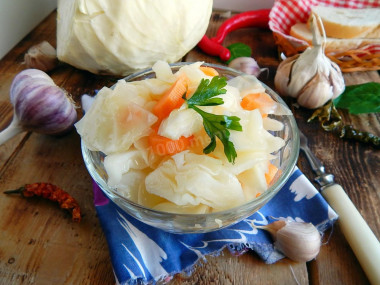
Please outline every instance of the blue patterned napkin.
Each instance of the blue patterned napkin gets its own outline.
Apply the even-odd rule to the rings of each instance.
[[[218,255],[226,246],[235,254],[241,254],[248,250],[253,250],[267,263],[273,263],[284,257],[273,245],[273,241],[267,232],[253,227],[252,222],[256,225],[265,225],[273,221],[273,217],[280,218],[289,218],[297,221],[312,222],[322,233],[337,220],[337,215],[306,177],[305,177],[297,167],[288,181],[272,200],[259,211],[233,226],[213,232],[201,234],[185,234],[181,235],[169,233],[140,222],[127,214],[105,196],[98,186],[94,182],[94,203],[107,240],[115,276],[119,284],[136,284],[137,281],[154,283],[160,280],[169,280],[175,273],[191,273],[193,266],[207,255]]]

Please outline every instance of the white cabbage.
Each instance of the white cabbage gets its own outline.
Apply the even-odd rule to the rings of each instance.
[[[280,138],[273,135],[266,130],[263,125],[263,120],[260,111],[257,109],[250,111],[242,111],[234,114],[241,118],[240,122],[243,128],[243,132],[235,131],[231,131],[230,139],[233,143],[235,145],[235,149],[239,151],[263,151],[269,154],[278,150],[284,145],[284,141]]]
[[[188,214],[204,214],[209,212],[210,208],[207,206],[202,204],[195,206],[188,206],[178,205],[171,202],[165,202],[157,204],[152,208],[159,211],[175,213]]]
[[[148,167],[148,164],[145,156],[144,158],[144,153],[138,150],[131,150],[121,153],[117,153],[111,154],[106,156],[104,160],[104,166],[106,171],[108,175],[108,179],[107,184],[112,187],[116,187],[120,186],[120,183],[122,179],[122,175],[128,173],[132,169],[136,169],[141,170]]]
[[[169,64],[165,61],[159,60],[152,66],[152,69],[155,73],[157,79],[163,81],[163,82],[172,83],[174,82],[176,78],[173,74],[172,70]]]
[[[58,0],[57,17],[57,55],[60,61],[65,62],[79,68],[98,74],[126,75],[134,70],[151,67],[158,60],[163,60],[171,63],[179,60],[199,42],[207,30],[212,10],[212,0],[105,0]]]
[[[147,174],[145,171],[141,170],[130,169],[127,173],[123,174],[123,175],[117,186],[117,192],[126,198],[136,203],[138,203],[139,199],[139,193],[143,191],[144,191],[144,183],[141,183],[145,178]]]
[[[271,131],[279,131],[283,130],[284,126],[285,125],[281,122],[277,120],[266,117],[267,118],[263,118],[263,126],[266,130]]]
[[[171,112],[168,118],[164,119],[159,127],[158,134],[174,140],[178,139],[182,136],[189,137],[195,133],[199,132],[203,127],[203,120],[201,116],[197,112],[192,109],[186,109],[178,109]]]
[[[144,100],[139,97],[137,93],[129,92],[133,89],[133,85],[120,82],[122,84],[117,84],[115,91],[105,87],[99,91],[91,107],[82,119],[74,125],[89,149],[95,151],[101,151],[108,154],[125,151],[136,141],[149,134],[152,125],[157,121],[157,117],[140,105]],[[124,88],[125,92],[120,92],[119,86],[128,86],[132,88]]]
[[[195,154],[184,151],[173,156],[168,160],[163,163],[146,177],[145,185],[148,192],[164,198],[178,205],[187,206],[196,206],[202,204],[210,206],[215,210],[221,210],[230,208],[239,205],[245,201],[244,194],[240,183],[236,177],[224,167],[221,161],[208,156]]]
[[[243,190],[247,201],[254,199],[258,194],[261,194],[266,191],[268,187],[265,177],[265,173],[269,169],[267,168],[268,164],[265,160],[254,165],[252,168],[245,171],[238,175],[238,178],[242,185]]]
[[[256,77],[252,75],[243,75],[241,76],[235,77],[231,79],[228,81],[228,85],[229,85],[236,88],[240,91],[240,94],[241,98],[251,93],[258,93],[265,92],[265,88],[264,87]]]
[[[226,89],[227,93],[216,96],[214,97],[218,98],[222,98],[224,102],[222,105],[214,106],[211,113],[223,115],[227,112],[229,116],[231,112],[235,112],[243,110],[242,109],[240,105],[241,101],[240,93],[238,89],[234,87],[230,86],[227,85],[227,86],[223,88]]]
[[[152,78],[148,80],[129,82],[137,86],[142,86],[148,89],[149,91],[150,97],[155,100],[157,100],[161,97],[164,92],[170,88],[171,84],[167,82],[154,78]]]

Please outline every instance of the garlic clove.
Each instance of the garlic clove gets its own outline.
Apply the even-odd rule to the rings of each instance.
[[[292,68],[295,61],[299,56],[299,54],[294,55],[294,56],[287,58],[279,64],[276,74],[275,73],[274,84],[276,89],[281,95],[286,96],[296,97],[296,94],[291,94],[293,93],[288,92],[288,86],[291,80]]]
[[[259,66],[255,60],[251,57],[237,57],[230,62],[228,66],[232,68],[247,74],[256,76],[256,77],[260,75],[261,71],[261,70]]]
[[[344,77],[343,76],[341,71],[339,67],[336,63],[332,62],[331,63],[332,67],[331,69],[330,76],[329,78],[333,88],[332,93],[333,93],[332,98],[333,99],[339,96],[344,91],[345,87]]]
[[[46,72],[51,70],[55,68],[58,64],[57,54],[55,48],[51,44],[46,41],[40,43],[31,47],[24,56],[24,60],[27,68],[33,68],[41,70]]]
[[[315,258],[319,253],[321,245],[321,235],[316,227],[312,223],[298,222],[287,220],[279,220],[264,226],[258,226],[254,225],[256,228],[263,229],[269,232],[275,241],[273,246],[289,258],[295,261],[302,262],[306,262]]]
[[[285,226],[287,222],[284,220],[280,220],[273,222],[265,226],[256,226],[256,228],[259,228],[267,230],[271,234],[274,239],[276,239],[276,234],[278,231],[279,230]]]
[[[310,82],[301,89],[297,97],[297,103],[302,106],[308,108],[318,108],[324,105],[332,96],[332,91],[333,87],[332,87],[328,78],[323,74],[317,73]]]
[[[319,232],[313,224],[309,223],[289,222],[283,227],[277,231],[275,245],[278,249],[291,259],[295,261],[302,262],[306,262],[311,260],[315,258],[318,254],[320,250],[321,242],[321,236]]]

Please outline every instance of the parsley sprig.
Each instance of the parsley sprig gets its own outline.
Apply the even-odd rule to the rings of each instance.
[[[234,116],[218,115],[206,112],[196,106],[211,106],[222,105],[224,102],[222,98],[214,98],[217,96],[226,93],[226,89],[223,88],[227,85],[225,77],[214,76],[211,81],[208,79],[202,79],[200,83],[192,97],[187,100],[184,94],[183,98],[187,103],[188,107],[194,110],[202,116],[203,120],[203,125],[207,134],[211,140],[210,144],[203,149],[203,152],[207,154],[213,152],[216,146],[216,138],[217,136],[224,146],[224,152],[229,162],[234,163],[235,159],[237,156],[234,144],[229,140],[230,136],[230,130],[242,131],[242,127],[239,122],[241,118]]]

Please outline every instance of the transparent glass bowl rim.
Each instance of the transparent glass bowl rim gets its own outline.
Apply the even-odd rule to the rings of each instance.
[[[87,159],[84,159],[87,167],[91,176],[108,198],[112,200],[112,196],[115,196],[129,204],[138,210],[151,212],[157,215],[163,216],[168,219],[176,217],[192,218],[196,219],[205,217],[218,219],[221,216],[235,211],[237,212],[246,211],[251,208],[254,209],[259,205],[265,205],[281,188],[287,181],[293,172],[295,166],[298,159],[299,151],[299,136],[297,124],[293,115],[285,115],[289,117],[290,128],[292,132],[294,143],[294,147],[291,151],[290,156],[280,178],[263,193],[258,197],[248,202],[235,207],[220,211],[202,214],[176,213],[161,211],[146,207],[129,200],[123,196],[112,190],[98,173],[91,163],[89,163]],[[202,66],[212,67],[213,68],[234,74],[234,76],[245,75],[246,74],[226,66],[208,63],[202,63]],[[134,79],[154,73],[153,69],[151,68],[138,71],[119,80],[132,81]],[[280,96],[264,83],[260,81],[260,82],[271,94],[276,100],[287,108],[287,105]],[[172,69],[179,68],[183,66],[192,64],[195,62],[180,62],[178,63],[169,64]],[[81,140],[81,148],[83,157],[85,158],[85,152],[89,157],[91,152],[86,146],[83,140]]]

